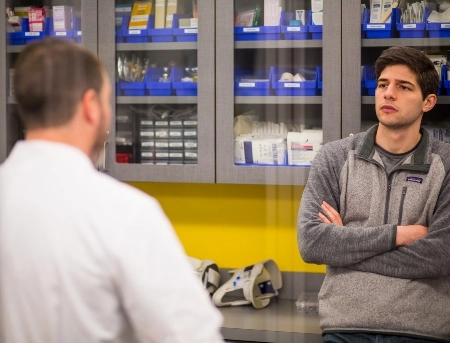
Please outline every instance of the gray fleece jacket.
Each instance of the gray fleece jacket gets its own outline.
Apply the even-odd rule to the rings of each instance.
[[[404,335],[450,343],[450,145],[431,138],[426,130],[421,129],[422,138],[416,150],[400,165],[387,174],[382,161],[374,146],[374,141],[377,125],[366,132],[326,144],[318,153],[312,165],[308,181],[301,200],[298,222],[298,243],[301,256],[305,262],[327,265],[327,273],[319,294],[320,325],[323,332],[368,332]],[[430,228],[427,236],[407,246],[396,248],[395,243],[397,225],[407,225],[420,224]],[[340,213],[344,226],[322,223],[318,216],[322,201],[326,201]]]

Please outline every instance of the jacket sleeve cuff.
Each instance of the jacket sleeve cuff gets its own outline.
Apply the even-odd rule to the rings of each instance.
[[[391,248],[392,250],[396,249],[396,243],[397,229],[397,225],[393,225],[392,235],[391,244]]]

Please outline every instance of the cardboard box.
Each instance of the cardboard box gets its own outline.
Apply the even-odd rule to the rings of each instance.
[[[311,0],[311,10],[313,13],[316,12],[322,12],[323,10],[323,0]]]
[[[73,8],[70,6],[53,6],[53,30],[56,31],[66,31],[71,30],[73,26],[72,22],[73,18]]]
[[[166,0],[156,0],[155,3],[155,28],[165,28],[166,8]]]
[[[280,16],[281,12],[285,7],[285,5],[284,0],[264,0],[264,26],[279,26],[280,24]]]
[[[30,8],[28,12],[29,26],[29,31],[32,32],[43,32],[45,27],[46,12],[45,8]]]
[[[165,27],[167,28],[171,28],[172,26],[173,18],[173,14],[183,14],[184,12],[184,0],[167,0],[166,15]]]
[[[152,9],[152,1],[135,1],[133,5],[129,26],[129,29],[136,29],[143,30],[147,29],[148,22]]]

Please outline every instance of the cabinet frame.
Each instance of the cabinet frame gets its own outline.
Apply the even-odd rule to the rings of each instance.
[[[317,41],[312,40],[302,41],[279,41],[235,42],[233,21],[234,1],[217,1],[216,8],[216,76],[217,80],[216,89],[216,128],[217,132],[216,151],[216,175],[217,183],[298,185],[305,185],[309,174],[309,168],[290,166],[240,166],[234,165],[234,136],[233,131],[234,109],[235,101],[240,97],[234,97],[234,58],[235,48],[242,46],[253,48],[287,48],[304,49],[320,46]],[[291,103],[296,104],[309,103],[307,104],[322,103],[322,125],[324,142],[329,142],[341,138],[341,77],[342,73],[341,62],[341,1],[324,1],[324,19],[322,47],[322,68],[327,74],[323,81],[323,95],[320,103],[319,97],[291,97]],[[278,97],[274,100],[262,97],[256,97],[250,101],[257,103],[276,103],[284,104],[288,103],[286,97]]]
[[[99,0],[99,37],[103,37],[99,42],[99,56],[105,63],[110,76],[112,89],[115,89],[116,62],[116,48],[122,51],[147,51],[167,49],[172,50],[185,49],[193,46],[197,49],[198,80],[198,95],[195,102],[189,98],[173,96],[167,97],[154,97],[154,100],[149,97],[135,97],[131,99],[124,97],[118,100],[115,94],[113,94],[111,104],[113,111],[113,118],[108,138],[106,144],[106,156],[105,171],[121,181],[213,183],[215,182],[215,156],[214,152],[215,134],[215,121],[214,117],[215,99],[214,87],[215,83],[214,65],[215,61],[214,36],[214,15],[215,2],[210,0],[198,0],[199,23],[198,28],[198,43],[192,43],[175,42],[171,43],[143,43],[129,44],[130,49],[123,43],[115,45],[115,9],[110,0]],[[197,103],[198,123],[198,165],[165,165],[119,164],[115,163],[115,143],[116,129],[115,125],[116,105],[117,100],[120,103],[128,103],[127,101],[138,103],[169,103],[174,104]],[[144,100],[136,98],[145,98]]]

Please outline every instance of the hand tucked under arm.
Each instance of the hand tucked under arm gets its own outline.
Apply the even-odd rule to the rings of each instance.
[[[406,226],[397,226],[396,243],[397,247],[401,246],[405,246],[414,242],[419,239],[424,238],[428,233],[428,227],[420,225],[410,225]]]

